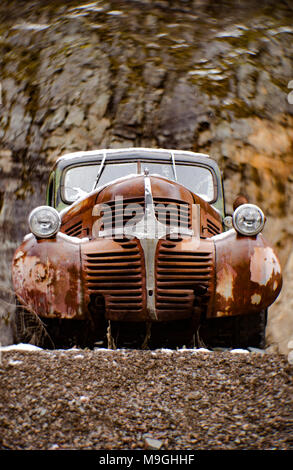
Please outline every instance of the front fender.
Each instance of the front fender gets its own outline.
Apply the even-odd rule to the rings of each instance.
[[[282,285],[282,277],[280,263],[275,253],[272,248],[265,240],[261,233],[254,237],[247,237],[239,235],[233,228],[227,232],[214,237],[216,266],[216,286],[214,300],[214,307],[210,312],[210,316],[214,316],[218,317],[251,313],[255,313],[267,308],[275,301],[280,292]]]
[[[84,317],[82,305],[82,297],[80,265],[80,243],[76,243],[72,237],[66,237],[63,233],[58,233],[54,239],[37,239],[31,234],[25,237],[23,243],[19,246],[15,252],[12,263],[12,280],[16,295],[19,301],[29,310],[41,317],[82,319]]]

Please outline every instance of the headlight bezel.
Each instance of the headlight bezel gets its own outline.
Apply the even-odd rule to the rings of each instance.
[[[54,237],[60,229],[61,224],[61,220],[59,212],[54,208],[50,206],[45,205],[39,206],[32,210],[28,218],[28,222],[31,232],[37,238],[44,239],[48,239]],[[40,230],[36,229],[36,223],[35,219],[39,212],[40,217],[42,211],[46,211],[50,212],[54,219],[54,224],[52,229],[46,233]]]
[[[241,205],[234,211],[232,219],[234,228],[240,235],[247,236],[255,236],[263,230],[265,223],[266,219],[263,212],[260,208],[260,207],[254,204],[252,204],[246,203]],[[258,225],[254,230],[246,231],[241,226],[239,223],[239,219],[241,212],[243,212],[248,209],[249,209],[258,213],[260,217],[260,221]]]

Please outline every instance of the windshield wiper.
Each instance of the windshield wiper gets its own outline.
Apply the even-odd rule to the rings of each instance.
[[[102,159],[96,179],[93,189],[93,190],[96,189],[98,182],[100,178],[102,172],[104,168],[106,157],[106,152],[104,152],[103,155],[103,159]]]
[[[177,176],[175,163],[175,159],[174,152],[171,151],[172,164],[173,168],[174,176],[176,182],[177,180]]]

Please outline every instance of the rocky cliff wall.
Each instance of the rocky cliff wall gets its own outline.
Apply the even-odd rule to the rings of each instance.
[[[293,78],[293,11],[289,1],[231,1],[217,2],[194,0],[156,1],[124,1],[104,0],[87,3],[80,1],[1,1],[0,8],[0,233],[1,240],[0,279],[2,288],[1,313],[1,342],[10,342],[9,316],[12,294],[10,290],[10,265],[13,252],[27,230],[26,220],[30,209],[44,201],[44,192],[49,169],[59,155],[70,151],[123,146],[150,146],[187,149],[209,153],[223,169],[228,210],[238,192],[246,193],[250,201],[260,205],[268,217],[265,233],[278,252],[285,275],[284,287],[281,295],[269,312],[268,344],[286,354],[288,341],[293,337],[292,289],[293,189],[293,100],[290,95],[290,82]]]

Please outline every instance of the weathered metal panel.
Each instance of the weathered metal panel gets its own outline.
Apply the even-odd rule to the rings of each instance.
[[[15,291],[17,296],[27,309],[42,317],[76,318],[77,319],[84,318],[84,314],[80,270],[80,245],[69,241],[62,234],[58,234],[56,239],[46,240],[38,240],[32,235],[28,236],[16,251],[13,259],[12,270],[12,277]]]
[[[265,240],[262,234],[259,234],[255,237],[249,237],[241,236],[232,229],[224,234],[214,237],[216,256],[216,282],[215,303],[210,315],[219,317],[223,316],[236,315],[257,312],[268,307],[275,301],[282,287],[282,277],[280,264],[276,254]]]

